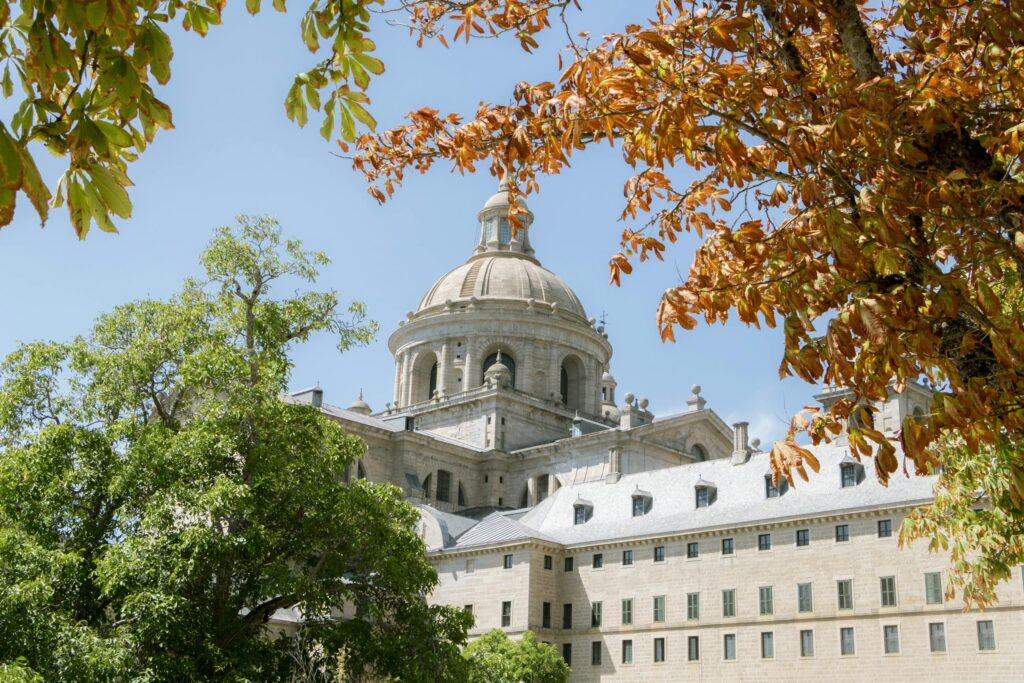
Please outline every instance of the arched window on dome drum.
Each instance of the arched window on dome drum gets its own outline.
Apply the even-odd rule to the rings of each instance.
[[[423,481],[423,498],[430,498],[431,487],[432,479],[432,474],[428,474]]]
[[[435,494],[436,501],[444,502],[450,502],[451,478],[451,474],[445,470],[437,470],[437,484]]]
[[[511,230],[509,222],[507,218],[500,218],[498,222],[498,240],[500,245],[509,245],[511,238]]]
[[[528,487],[524,486],[520,500],[519,508],[525,508],[529,506],[529,492]]]
[[[584,408],[584,389],[585,381],[583,365],[582,361],[575,356],[568,356],[562,362],[560,374],[560,396],[563,403],[566,407],[579,410]]]
[[[511,387],[515,389],[516,383],[516,365],[514,359],[506,351],[502,350],[501,355],[502,364],[506,366],[509,370],[511,375]],[[497,361],[497,351],[486,357],[483,364],[480,383],[484,385],[487,370]]]
[[[536,482],[536,489],[537,503],[541,502],[547,498],[550,484],[550,478],[548,474],[544,474],[537,477]]]
[[[428,386],[428,393],[426,399],[429,400],[433,398],[437,389],[438,369],[438,365],[435,361],[430,370]]]

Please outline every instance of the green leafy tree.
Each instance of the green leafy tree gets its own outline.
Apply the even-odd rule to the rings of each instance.
[[[422,598],[438,581],[415,531],[417,513],[394,486],[342,481],[340,475],[362,455],[365,446],[311,406],[284,401],[292,347],[317,332],[335,335],[340,349],[369,340],[376,330],[358,303],[343,311],[335,291],[301,291],[281,300],[270,297],[271,288],[288,280],[313,282],[327,257],[281,240],[274,220],[242,218],[238,230],[220,229],[202,257],[206,281],[190,281],[171,300],[130,302],[99,318],[89,334],[67,343],[35,342],[15,350],[0,366],[0,593],[0,661],[29,667],[47,680],[86,681],[288,680],[295,668],[288,638],[272,638],[267,623],[278,609],[299,608],[307,621],[305,642],[346,654],[345,668],[350,681],[369,674],[432,682],[459,668],[469,618],[459,610],[428,606]],[[387,651],[400,642],[402,658]]]
[[[534,634],[530,631],[525,632],[521,640],[511,640],[501,629],[493,629],[465,648],[463,655],[469,664],[469,683],[565,683],[570,672],[570,668],[557,652],[554,646],[536,641]]]

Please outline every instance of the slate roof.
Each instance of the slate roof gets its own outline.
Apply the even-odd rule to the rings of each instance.
[[[770,471],[767,453],[754,454],[746,464],[733,465],[729,459],[705,461],[624,476],[613,485],[600,481],[564,486],[515,521],[496,513],[464,533],[450,549],[501,544],[528,538],[546,540],[569,546],[734,527],[863,510],[927,503],[932,497],[937,476],[905,476],[899,470],[885,487],[878,481],[871,461],[865,460],[865,478],[856,486],[841,488],[840,464],[847,452],[841,445],[812,448],[821,463],[820,473],[809,472],[810,482],[800,480],[779,498],[765,497],[765,473]],[[632,497],[637,488],[650,493],[654,501],[649,514],[632,517]],[[710,482],[717,488],[717,499],[708,507],[696,508],[695,485]],[[582,499],[593,505],[593,514],[584,524],[574,525],[573,507]]]

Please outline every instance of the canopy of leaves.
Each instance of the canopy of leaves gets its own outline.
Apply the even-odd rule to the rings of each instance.
[[[625,179],[621,250],[609,263],[614,284],[637,262],[661,257],[684,231],[702,239],[685,281],[665,292],[656,315],[663,340],[674,340],[676,331],[737,316],[746,325],[781,327],[786,337],[779,375],[852,388],[857,400],[836,401],[827,414],[810,407],[794,418],[788,437],[772,446],[775,476],[803,476],[818,463],[796,437],[803,432],[816,444],[842,433],[858,401],[884,400],[891,388],[922,380],[939,391],[927,420],[906,419],[898,435],[906,471],[929,473],[942,461],[942,446],[953,433],[974,453],[1024,436],[1024,324],[1021,307],[1004,305],[1024,278],[1024,122],[1024,7],[994,0],[772,1],[764,0],[652,0],[648,13],[616,34],[570,38],[567,62],[550,82],[516,84],[508,105],[483,104],[471,119],[426,108],[410,113],[408,125],[359,137],[353,163],[384,202],[410,169],[425,171],[441,161],[462,172],[486,163],[493,174],[506,174],[514,194],[536,192],[540,176],[562,172],[575,154],[595,144],[615,144],[634,171]],[[413,27],[425,36],[475,37],[511,32],[528,51],[553,12],[569,27],[568,3],[549,0],[483,0],[470,3],[410,2]],[[853,455],[871,457],[883,483],[900,468],[894,441],[863,419],[847,430]],[[1024,458],[1007,463],[1006,494],[1018,507],[1024,499]],[[1022,547],[993,540],[985,552],[1009,552],[1024,562]],[[676,167],[688,167],[697,178],[681,186]]]
[[[571,671],[553,645],[538,642],[531,631],[525,632],[520,640],[511,640],[501,629],[493,629],[466,647],[463,654],[469,665],[469,683],[564,683]]]
[[[314,333],[333,334],[341,347],[367,341],[375,331],[358,303],[340,311],[336,292],[298,291],[283,300],[270,297],[271,288],[288,280],[313,282],[326,257],[280,239],[273,220],[242,218],[238,230],[220,229],[203,256],[206,281],[190,281],[169,301],[137,300],[100,317],[89,334],[67,343],[36,342],[17,349],[0,364],[0,580],[0,664],[15,672],[29,666],[46,680],[87,681],[289,680],[297,660],[288,639],[272,639],[265,624],[276,611],[296,607],[307,621],[308,643],[346,653],[345,668],[352,681],[369,674],[431,681],[463,666],[459,653],[470,619],[459,610],[427,606],[422,597],[437,581],[416,531],[418,515],[394,486],[342,481],[341,475],[362,455],[365,446],[311,406],[282,401],[290,369],[288,350]]]

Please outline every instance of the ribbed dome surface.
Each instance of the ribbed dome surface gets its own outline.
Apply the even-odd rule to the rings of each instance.
[[[557,303],[560,309],[585,317],[585,312],[578,298],[563,280],[530,259],[503,254],[476,257],[451,271],[439,279],[422,299],[417,311],[443,304],[448,300],[457,301],[466,300],[473,296],[479,299],[511,299],[523,301],[530,299],[550,304]]]

